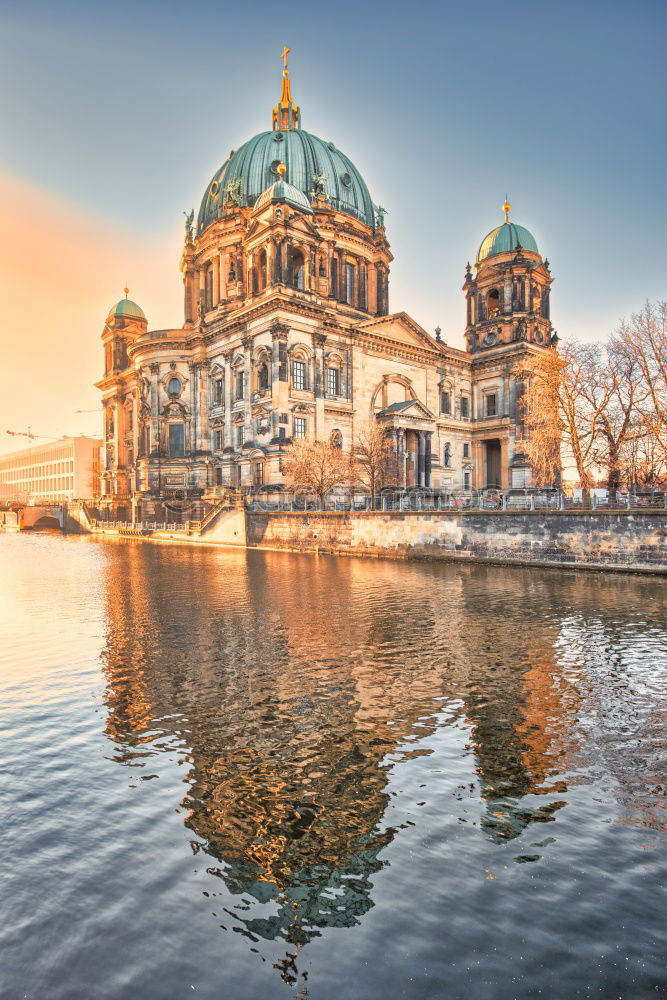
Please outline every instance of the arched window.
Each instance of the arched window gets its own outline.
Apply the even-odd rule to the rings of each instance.
[[[307,357],[300,352],[294,355],[292,362],[292,388],[305,391],[308,387],[308,374]]]
[[[258,390],[266,390],[269,386],[269,372],[267,362],[261,362],[257,370],[257,382]]]
[[[338,449],[342,449],[343,445],[343,439],[342,434],[340,430],[334,430],[331,435],[331,443],[334,448]]]
[[[214,304],[213,297],[213,290],[214,286],[213,281],[213,265],[209,264],[206,269],[205,276],[205,305],[207,310],[212,309]]]
[[[184,457],[185,451],[185,426],[181,423],[168,424],[168,444],[170,457]]]
[[[338,297],[338,261],[334,256],[331,260],[330,275],[330,296],[336,298]]]
[[[499,315],[500,309],[500,297],[498,289],[493,289],[488,292],[486,299],[486,318],[491,319]]]
[[[267,282],[267,258],[266,251],[263,250],[259,252],[257,267],[257,284],[259,293],[266,288]]]
[[[355,267],[353,263],[349,262],[345,262],[345,303],[352,305],[354,304]]]
[[[181,383],[179,379],[175,377],[173,377],[169,380],[167,390],[170,395],[178,395],[181,391]]]
[[[300,250],[294,250],[292,257],[292,264],[291,283],[292,287],[303,290],[305,286],[305,266],[304,255]]]
[[[256,486],[260,486],[264,484],[264,462],[261,460],[257,460],[253,462],[253,484]]]

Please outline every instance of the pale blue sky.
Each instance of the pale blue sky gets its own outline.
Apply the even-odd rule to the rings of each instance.
[[[0,161],[5,168],[137,235],[171,242],[182,227],[182,210],[198,206],[205,184],[231,149],[270,125],[270,113],[280,87],[280,49],[289,44],[294,97],[301,106],[304,128],[336,143],[360,168],[375,200],[388,208],[387,229],[395,257],[391,286],[391,309],[405,310],[431,331],[438,322],[447,341],[462,347],[464,267],[487,232],[502,221],[501,206],[506,190],[513,205],[512,218],[532,230],[554,273],[553,321],[561,336],[599,338],[646,299],[667,298],[665,173],[667,65],[665,54],[667,7],[665,0],[561,0],[557,5],[511,0],[492,2],[333,3],[200,2],[4,3],[0,44]],[[168,320],[128,274],[133,293],[155,326],[183,321],[180,311]],[[109,295],[91,321],[95,328],[119,292],[116,276],[109,275]],[[181,288],[177,258],[163,277],[170,290]]]

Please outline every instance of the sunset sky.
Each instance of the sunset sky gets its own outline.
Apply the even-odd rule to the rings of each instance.
[[[0,397],[0,452],[30,443],[5,434],[7,428],[51,435],[100,432],[97,414],[74,412],[97,408],[102,356],[99,338],[106,313],[127,284],[154,329],[182,324],[180,260],[184,209],[198,208],[205,186],[230,150],[270,125],[271,109],[279,94],[282,46],[289,45],[294,97],[301,107],[304,128],[334,142],[360,167],[375,201],[385,206],[392,250],[391,309],[407,311],[430,332],[439,323],[449,344],[463,347],[463,272],[485,234],[502,221],[501,205],[508,192],[513,220],[531,229],[555,276],[551,315],[560,337],[601,338],[647,299],[667,298],[665,164],[667,157],[666,0],[559,0],[558,5],[524,2],[354,3],[231,4],[222,2],[46,3],[4,0],[0,17],[0,175],[3,392]]]

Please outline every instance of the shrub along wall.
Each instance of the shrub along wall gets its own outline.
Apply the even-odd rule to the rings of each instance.
[[[251,513],[247,515],[247,546],[398,558],[442,559],[658,572],[667,573],[667,511],[577,512],[512,512],[270,513]]]

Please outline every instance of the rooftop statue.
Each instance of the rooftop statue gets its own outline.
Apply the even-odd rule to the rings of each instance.
[[[383,206],[379,205],[374,205],[374,209],[376,218],[376,228],[384,228],[384,218],[387,213],[387,211]]]
[[[230,201],[240,206],[242,204],[241,195],[241,178],[236,178],[236,179],[228,181],[225,188],[225,200]]]
[[[186,242],[191,242],[193,238],[193,231],[194,209],[193,209],[188,213],[184,211],[183,213],[185,216],[185,236]]]
[[[327,174],[319,174],[313,171],[312,175],[312,179],[314,184],[314,195],[325,195],[325,188],[324,186],[327,178]]]

